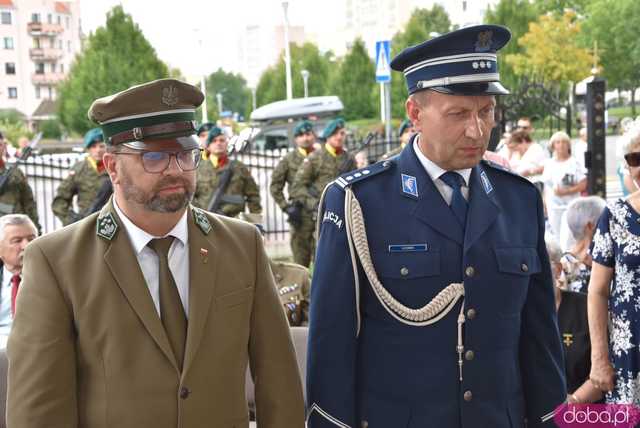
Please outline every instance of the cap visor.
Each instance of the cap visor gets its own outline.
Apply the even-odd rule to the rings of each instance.
[[[506,95],[510,93],[500,82],[489,82],[487,83],[473,83],[455,84],[443,86],[438,86],[424,89],[430,89],[444,94],[469,96],[480,95]]]
[[[162,140],[174,140],[185,150],[195,149],[200,147],[198,138],[194,135],[188,135],[190,136],[170,137],[160,137],[152,139],[146,141],[133,141],[121,144],[124,146],[132,149],[139,150],[144,150],[148,149],[147,142]]]

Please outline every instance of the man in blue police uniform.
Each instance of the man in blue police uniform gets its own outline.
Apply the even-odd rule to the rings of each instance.
[[[325,190],[319,213],[319,240],[311,294],[311,312],[307,378],[308,428],[492,428],[553,426],[553,410],[566,399],[562,353],[555,312],[552,279],[544,239],[544,219],[541,199],[532,183],[482,160],[494,122],[495,96],[509,93],[499,82],[496,52],[511,39],[508,28],[483,24],[455,31],[404,50],[391,63],[392,69],[404,72],[410,96],[406,103],[407,114],[417,132],[399,156],[338,178]]]

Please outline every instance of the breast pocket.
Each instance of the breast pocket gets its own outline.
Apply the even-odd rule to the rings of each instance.
[[[251,301],[254,293],[254,287],[248,287],[247,288],[222,295],[215,298],[216,308],[220,311],[232,308],[246,304]]]
[[[503,247],[501,248],[494,248],[499,272],[510,275],[516,275],[519,277],[527,277],[541,271],[541,263],[536,248],[532,247]]]
[[[440,252],[436,250],[430,250],[425,252],[404,252],[394,253],[382,252],[373,255],[375,270],[381,278],[400,279],[412,279],[440,275]]]

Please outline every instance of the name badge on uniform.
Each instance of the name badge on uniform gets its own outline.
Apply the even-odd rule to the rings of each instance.
[[[485,171],[482,171],[480,175],[481,180],[486,194],[489,194],[493,189],[493,188],[487,176]]]
[[[401,174],[402,182],[402,189],[405,194],[411,195],[417,198],[418,196],[417,181],[415,177],[405,174]]]
[[[426,252],[428,247],[426,243],[422,244],[399,244],[389,245],[387,250],[391,253],[406,252]]]

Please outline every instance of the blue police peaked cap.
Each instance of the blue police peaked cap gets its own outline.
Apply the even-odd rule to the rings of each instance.
[[[461,95],[497,95],[510,93],[500,82],[497,59],[497,51],[509,42],[512,33],[506,27],[495,25],[478,25],[459,29],[405,49],[392,60],[390,65],[393,70],[402,72],[405,76],[409,94],[428,89],[448,94]]]
[[[104,141],[103,133],[101,128],[93,128],[87,132],[84,136],[83,147],[87,150],[93,143],[100,142]]]

